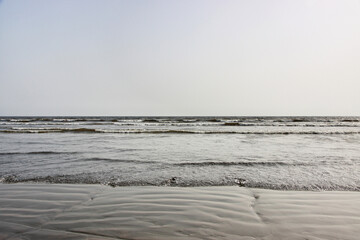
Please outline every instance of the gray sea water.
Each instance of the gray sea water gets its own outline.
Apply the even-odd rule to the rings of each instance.
[[[360,191],[360,117],[354,117],[0,117],[0,178],[2,183],[30,182],[105,184],[113,186],[136,186],[140,185],[169,186],[229,186],[233,185],[288,190],[343,190]]]

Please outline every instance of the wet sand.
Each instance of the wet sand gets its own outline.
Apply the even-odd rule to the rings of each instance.
[[[115,188],[99,185],[34,184],[0,184],[0,239],[265,239],[359,239],[360,233],[360,192],[324,192],[280,191],[234,187],[205,187],[191,188],[169,187],[119,187]]]

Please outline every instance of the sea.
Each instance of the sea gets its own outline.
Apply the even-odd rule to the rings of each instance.
[[[58,116],[56,117],[0,117],[0,183],[5,184],[30,182],[35,183],[102,184],[114,187],[129,186],[159,186],[182,187],[217,186],[234,186],[269,189],[319,191],[325,190],[348,191],[360,191],[360,117],[224,117],[218,116],[196,117],[89,117],[85,116],[70,117]]]

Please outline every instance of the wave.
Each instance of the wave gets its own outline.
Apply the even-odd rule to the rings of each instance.
[[[14,128],[10,129],[0,130],[0,132],[5,133],[64,133],[68,132],[79,133],[90,133],[103,132],[103,131],[95,129],[89,128],[27,128],[29,129],[23,128]]]
[[[37,121],[34,119],[11,119],[7,121],[12,122],[18,122],[23,123]]]
[[[43,118],[37,118],[39,117],[31,118],[27,118],[20,117],[16,118],[2,118],[0,121],[15,122],[25,122],[23,123],[30,122],[89,122],[87,121],[96,122],[114,122],[118,121],[118,118],[104,117],[105,118],[99,117],[100,118],[94,117],[85,118],[83,117],[78,117],[60,118],[56,117],[56,118],[47,117]]]
[[[311,165],[309,164],[303,163],[299,163],[279,162],[281,161],[275,162],[264,162],[266,161],[260,162],[250,162],[246,161],[232,162],[216,162],[213,161],[209,162],[188,162],[176,163],[172,165],[181,166],[234,166],[238,165],[243,166],[260,166],[258,165],[265,166],[300,166]]]
[[[143,120],[142,121],[142,122],[149,123],[157,123],[161,121],[154,119],[145,119]]]
[[[136,160],[119,159],[113,158],[102,158],[94,157],[92,158],[85,158],[77,160],[75,161],[85,161],[96,162],[101,161],[106,162],[110,162],[117,163],[115,162],[121,163],[119,162],[126,163],[146,163],[144,164],[151,163],[159,163],[155,161]]]
[[[330,123],[296,123],[262,122],[258,123],[242,122],[200,122],[196,121],[188,122],[161,122],[163,121],[155,122],[133,122],[129,121],[123,122],[116,121],[106,122],[79,122],[73,121],[71,122],[0,122],[0,129],[5,130],[17,127],[24,127],[25,131],[27,126],[29,128],[27,130],[42,130],[46,129],[56,131],[55,128],[68,127],[70,128],[71,126],[85,128],[93,126],[104,126],[104,128],[108,126],[127,126],[142,127],[146,126],[157,127],[179,127],[177,128],[186,127],[240,127],[279,127],[294,128],[298,127],[305,128],[359,128],[360,124],[355,121],[344,122]],[[37,129],[38,126],[43,126],[45,129]],[[52,126],[55,129],[51,129]],[[35,128],[30,128],[32,126]]]
[[[240,126],[240,123],[236,122],[227,122],[222,125],[226,126]]]
[[[44,176],[38,176],[23,178],[13,175],[8,175],[0,177],[0,183],[8,184],[34,182],[39,183],[64,184],[98,184],[107,185],[112,187],[133,186],[156,186],[179,187],[194,187],[217,186],[235,186],[252,188],[256,188],[280,190],[292,190],[315,191],[320,191],[324,190],[333,191],[360,191],[360,186],[355,184],[351,185],[331,183],[322,183],[304,184],[301,182],[296,183],[290,182],[287,183],[283,182],[273,183],[266,181],[256,181],[237,177],[224,179],[210,180],[201,180],[203,179],[196,180],[184,179],[174,176],[175,177],[156,179],[143,180],[127,179],[120,179],[116,177],[109,177],[105,179],[97,177],[93,175],[83,175],[66,175]]]
[[[0,156],[3,155],[48,155],[65,154],[75,154],[79,152],[64,152],[48,151],[34,151],[32,152],[0,152]]]
[[[360,131],[218,131],[190,130],[160,129],[156,130],[150,129],[105,129],[83,128],[14,128],[10,129],[1,129],[0,133],[82,133],[86,134],[97,133],[106,133],[129,134],[223,134],[256,135],[339,135],[360,134]]]
[[[358,119],[344,119],[342,120],[340,121],[342,122],[360,122]]]
[[[291,122],[311,122],[311,120],[309,119],[295,118],[296,119],[292,119]]]
[[[80,178],[75,176],[69,175],[63,175],[34,177],[22,178],[15,175],[6,175],[8,176],[3,176],[0,180],[1,183],[19,183],[24,182],[22,183],[29,182],[38,182],[43,183],[41,182],[48,183],[57,183],[78,184],[82,184],[80,183],[87,184],[102,184],[100,183],[102,182],[95,178],[90,177],[84,178]]]
[[[172,116],[174,117],[166,116],[109,116],[81,116],[77,117],[73,116],[48,116],[40,117],[36,116],[28,117],[25,116],[21,117],[1,117],[0,121],[25,121],[23,122],[32,121],[98,121],[164,121],[189,121],[187,122],[196,121],[200,121],[217,122],[221,121],[256,122],[270,121],[275,122],[326,122],[333,121],[356,122],[360,122],[360,117],[353,116],[343,117],[336,116],[330,117],[321,117],[299,116],[294,116],[280,117],[272,116],[274,117],[266,116],[262,117],[252,116],[244,117],[246,116]]]
[[[19,117],[12,118],[8,117],[0,119],[0,125],[17,125],[57,125],[55,126],[64,125],[107,125],[136,126],[192,126],[218,126],[249,127],[253,126],[274,127],[360,127],[360,117],[216,117],[212,117]],[[85,132],[90,130],[81,130]],[[30,133],[30,129],[29,131],[25,133]]]
[[[268,189],[286,191],[356,191],[360,191],[360,186],[353,185],[331,184],[315,184],[317,183],[306,185],[301,184],[279,183],[272,183],[262,182],[248,181],[244,180],[246,181],[240,183],[243,185],[238,185],[250,188],[255,188]]]
[[[208,119],[205,121],[210,122],[222,122],[222,120],[221,119],[211,118],[213,119]]]

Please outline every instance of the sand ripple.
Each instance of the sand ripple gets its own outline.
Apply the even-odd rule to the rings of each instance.
[[[279,191],[233,187],[212,187],[190,188],[155,187],[124,187],[114,188],[98,185],[0,184],[0,239],[265,239],[356,239],[360,234],[360,208],[359,204],[360,192],[309,192]]]

